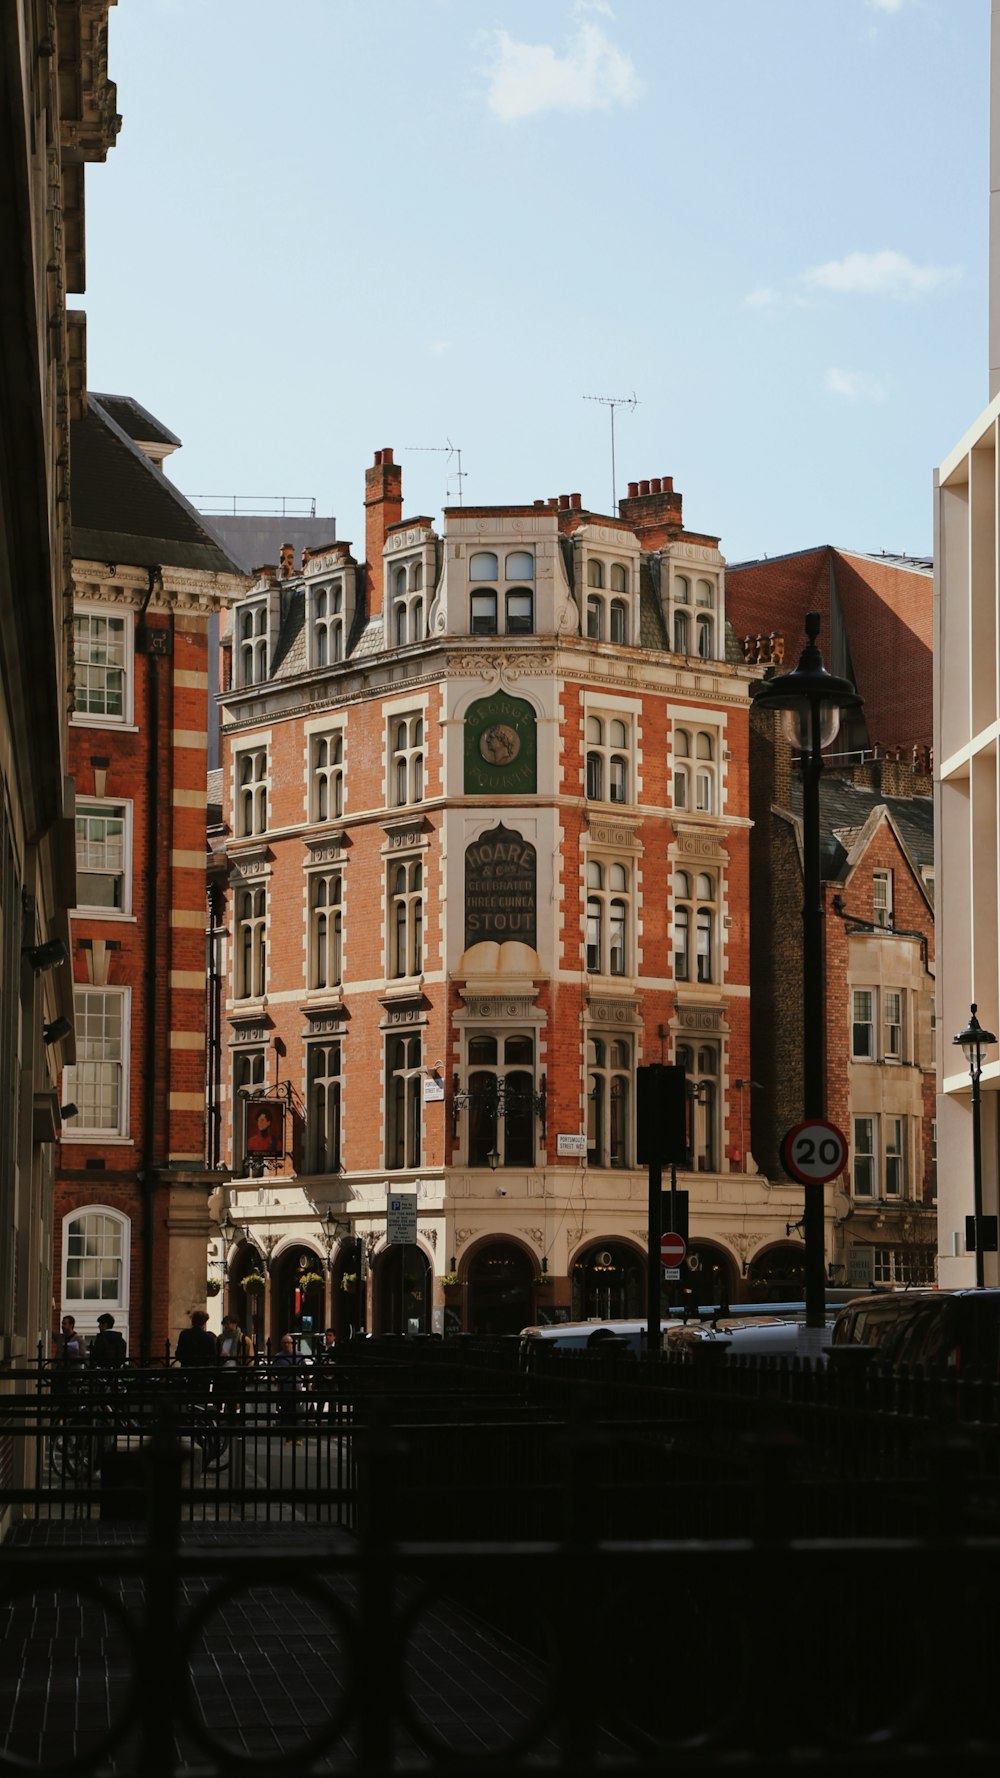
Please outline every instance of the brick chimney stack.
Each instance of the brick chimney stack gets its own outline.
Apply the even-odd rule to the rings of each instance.
[[[383,550],[388,530],[402,519],[402,469],[393,462],[393,449],[385,448],[375,452],[374,463],[365,473],[365,572],[368,616],[381,613],[383,602]]]
[[[655,548],[683,532],[682,495],[674,491],[672,478],[664,476],[628,483],[628,495],[618,501],[620,518],[628,521],[647,548]]]

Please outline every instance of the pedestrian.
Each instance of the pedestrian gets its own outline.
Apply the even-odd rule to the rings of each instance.
[[[53,1356],[62,1371],[70,1371],[84,1365],[86,1357],[86,1346],[83,1336],[77,1332],[74,1316],[68,1314],[63,1316],[61,1324],[61,1334],[54,1337]]]
[[[278,1352],[274,1360],[274,1372],[279,1394],[278,1409],[278,1421],[285,1431],[284,1444],[297,1446],[302,1442],[294,1436],[297,1429],[297,1400],[299,1391],[304,1387],[305,1359],[301,1352],[296,1351],[293,1337],[289,1332],[281,1336]]]
[[[249,1337],[240,1327],[236,1315],[230,1314],[223,1317],[222,1332],[218,1340],[217,1355],[220,1368],[216,1381],[217,1390],[223,1415],[232,1418],[238,1417],[240,1399],[245,1389],[248,1369],[254,1358],[254,1347]]]
[[[215,1367],[219,1354],[218,1342],[207,1326],[209,1318],[207,1310],[196,1309],[190,1312],[190,1326],[179,1332],[174,1351],[175,1361],[186,1368],[196,1368]]]
[[[120,1369],[125,1365],[127,1352],[124,1336],[115,1327],[115,1317],[107,1312],[98,1317],[98,1332],[92,1343],[90,1351],[90,1362],[92,1366],[113,1369]]]

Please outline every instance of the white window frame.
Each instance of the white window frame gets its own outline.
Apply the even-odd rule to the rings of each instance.
[[[884,1148],[883,1152],[884,1172],[884,1195],[886,1199],[898,1200],[906,1197],[909,1172],[908,1137],[908,1120],[904,1115],[886,1114],[883,1119]]]
[[[853,1196],[865,1202],[875,1201],[879,1196],[880,1180],[879,1119],[876,1115],[854,1116],[853,1123],[851,1161],[851,1184]],[[869,1169],[871,1188],[867,1191],[858,1188],[858,1164],[863,1161],[870,1163]],[[859,1125],[867,1126],[868,1147],[862,1147],[859,1137]]]
[[[342,820],[346,801],[346,726],[342,723],[316,729],[307,734],[308,818],[311,824],[334,823]],[[325,785],[327,807],[325,813],[320,813],[320,785]],[[324,746],[328,749],[325,763],[319,763],[319,755]]]
[[[90,1332],[89,1321],[96,1328],[97,1315],[105,1313],[115,1313],[117,1330],[126,1332],[119,1324],[119,1317],[127,1319],[130,1302],[130,1274],[131,1220],[126,1214],[103,1203],[92,1203],[75,1206],[62,1219],[61,1295],[62,1313],[73,1315],[81,1332]],[[119,1228],[120,1254],[118,1262],[118,1287],[115,1295],[87,1296],[70,1296],[69,1291],[69,1277],[70,1253],[70,1231],[73,1224],[83,1217],[102,1217]]]
[[[236,837],[256,837],[266,833],[269,795],[269,749],[266,743],[255,739],[254,744],[234,750],[233,762],[234,772],[235,819],[234,826]],[[249,766],[251,775],[244,782],[244,774]]]
[[[120,812],[122,823],[122,864],[120,872],[86,870],[81,863],[79,849],[81,836],[76,832],[77,852],[76,856],[78,887],[86,875],[120,876],[122,887],[122,906],[109,907],[77,899],[76,910],[104,919],[118,919],[132,916],[133,816],[133,804],[131,800],[112,797],[97,798],[76,797],[76,821],[114,810]]]
[[[877,1062],[877,990],[873,987],[859,987],[851,988],[851,1060],[855,1062],[872,1063]],[[867,1050],[858,1047],[857,1037],[860,1030],[867,1030],[869,1034]],[[867,1016],[863,1016],[865,1011],[864,1001],[867,1001]]]
[[[721,1171],[721,1071],[722,1059],[721,1044],[715,1040],[680,1044],[676,1047],[675,1060],[685,1068],[687,1090],[689,1097],[689,1123],[691,1146],[691,1164],[694,1171],[710,1173]]]
[[[882,1052],[884,1061],[888,1064],[900,1065],[906,1058],[906,1035],[905,1031],[906,997],[904,990],[884,988],[882,992]]]
[[[308,606],[308,637],[307,650],[309,667],[314,670],[324,669],[343,661],[345,651],[345,612],[346,590],[343,576],[309,585],[307,596]]]
[[[308,919],[307,940],[307,988],[309,993],[322,994],[342,986],[343,978],[344,904],[345,873],[341,864],[325,868],[310,869],[307,873]],[[324,899],[319,899],[322,890]]]
[[[584,789],[587,800],[611,804],[616,807],[625,807],[634,801],[635,759],[634,723],[631,713],[603,709],[587,704],[584,720],[585,749]],[[624,796],[612,795],[616,765],[620,763],[624,779]],[[624,740],[612,739],[612,727],[618,723],[624,730]],[[597,732],[591,734],[592,725]]]
[[[386,884],[386,981],[394,981],[415,979],[422,975],[425,963],[425,920],[426,860],[422,853],[416,856],[393,857],[387,861]],[[404,877],[403,886],[397,882],[401,872]]]
[[[873,903],[873,922],[878,928],[891,930],[893,926],[893,874],[891,869],[874,871],[872,879]]]
[[[421,1029],[385,1032],[385,1163],[387,1171],[412,1171],[420,1166],[424,1146],[422,1124],[423,1039]],[[402,1127],[400,1131],[395,1083],[398,1079],[402,1081]],[[394,1050],[399,1043],[405,1047],[403,1066],[395,1066]],[[402,1136],[402,1159],[397,1157]]]
[[[74,725],[90,727],[131,727],[134,723],[134,660],[135,628],[133,614],[98,603],[74,605],[74,674],[79,688],[81,664],[77,652],[76,621],[81,618],[99,618],[122,626],[123,658],[121,668],[123,675],[122,699],[123,711],[119,714],[79,709],[78,703],[73,713]]]
[[[269,900],[267,883],[250,880],[240,882],[234,887],[233,906],[233,999],[239,1002],[262,999],[266,990],[268,954],[268,924]],[[245,932],[248,928],[250,936],[249,974],[245,966]],[[248,914],[243,911],[242,904],[245,897],[251,897],[254,906]],[[255,905],[260,897],[260,911]]]
[[[676,709],[668,711],[671,722],[670,747],[670,780],[672,788],[672,805],[675,811],[694,819],[713,818],[722,812],[722,780],[723,738],[720,726],[703,718],[699,712]]]
[[[235,608],[233,619],[233,639],[237,684],[241,689],[265,683],[269,677],[270,658],[268,601],[266,596],[243,602]],[[243,635],[244,621],[248,615],[252,619],[249,635]]]
[[[341,1034],[322,1039],[310,1038],[305,1044],[308,1171],[315,1174],[340,1172],[343,1164],[343,1089],[344,1041]],[[336,1067],[330,1065],[330,1057],[335,1058]],[[323,1153],[319,1152],[322,1134]]]
[[[634,1052],[632,1035],[614,1037],[603,1030],[590,1030],[584,1035],[587,1154],[589,1166],[616,1170],[628,1169],[632,1162],[634,1147],[634,1124],[632,1082],[634,1077]],[[619,1114],[620,1146],[617,1150],[614,1141],[614,1102],[617,1096],[624,1099],[624,1112]],[[624,1060],[615,1057],[614,1052],[619,1049],[624,1051]]]
[[[422,707],[389,715],[387,726],[388,804],[393,807],[405,807],[419,804],[424,798],[426,771],[426,712]],[[404,737],[400,743],[400,730]]]
[[[122,986],[97,986],[79,982],[74,989],[75,1027],[77,1062],[64,1068],[61,1097],[64,1102],[81,1104],[85,1097],[80,1071],[91,1065],[109,1066],[117,1070],[118,1117],[115,1124],[86,1124],[75,1118],[63,1119],[63,1132],[65,1142],[129,1140],[130,1039],[131,1035],[131,988]],[[94,1039],[88,1036],[88,1021],[81,1003],[87,998],[95,999],[100,996],[108,1000],[117,999],[120,1004],[120,1056],[86,1056],[85,1050]]]
[[[633,953],[635,938],[635,860],[589,854],[585,866],[586,903],[585,908],[584,961],[586,973],[622,979],[633,974]],[[613,874],[624,873],[624,884],[612,881]],[[621,967],[614,967],[616,958],[620,958]]]

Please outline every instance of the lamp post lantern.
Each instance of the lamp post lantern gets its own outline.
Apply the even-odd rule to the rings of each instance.
[[[805,620],[807,642],[794,671],[763,680],[750,689],[756,707],[781,712],[786,735],[799,751],[803,785],[803,1058],[804,1118],[825,1118],[823,917],[819,811],[819,783],[823,768],[822,751],[836,739],[842,714],[861,711],[862,700],[849,680],[827,672],[817,641],[821,619],[814,611]],[[824,1188],[820,1185],[806,1185],[804,1222],[807,1326],[821,1328],[825,1322],[825,1281]]]
[[[995,1034],[983,1028],[977,1018],[977,1005],[972,1003],[969,1024],[952,1041],[961,1047],[968,1063],[972,1090],[973,1146],[973,1177],[976,1283],[980,1289],[984,1284],[984,1229],[982,1179],[980,1080],[984,1050],[998,1042]]]

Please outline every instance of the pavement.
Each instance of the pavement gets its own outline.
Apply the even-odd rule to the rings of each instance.
[[[192,1773],[223,1769],[229,1753],[266,1773],[290,1758],[297,1772],[344,1772],[360,1762],[366,1772],[383,1769],[370,1733],[372,1689],[362,1686],[360,1711],[350,1694],[357,1681],[360,1588],[358,1571],[332,1563],[323,1583],[335,1601],[332,1616],[315,1581],[324,1557],[355,1557],[357,1547],[350,1534],[330,1528],[286,1522],[257,1525],[207,1524],[181,1527],[178,1619],[207,1612],[188,1646],[193,1730],[175,1717],[173,1758],[158,1769]],[[143,1576],[115,1560],[141,1550],[143,1526],[129,1521],[76,1520],[22,1523],[4,1548],[34,1553],[38,1573],[14,1599],[0,1591],[0,1753],[56,1773],[96,1752],[128,1700],[145,1601]],[[453,1598],[440,1596],[415,1611],[403,1661],[402,1688],[406,1701],[393,1724],[387,1702],[382,1746],[386,1771],[425,1765],[435,1750],[479,1764],[480,1757],[501,1751],[543,1706],[544,1678],[532,1657]],[[95,1768],[103,1775],[148,1774],[138,1729],[131,1727]],[[73,1551],[101,1553],[96,1594],[58,1583],[59,1558]],[[552,1761],[557,1744],[543,1733],[533,1750]],[[236,1590],[222,1577],[238,1557]],[[408,1608],[397,1581],[395,1607]]]

